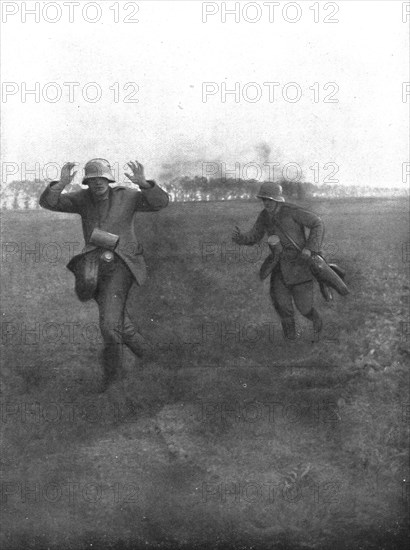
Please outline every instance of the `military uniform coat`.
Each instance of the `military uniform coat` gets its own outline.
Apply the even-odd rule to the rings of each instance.
[[[80,214],[82,221],[83,233],[86,245],[84,253],[97,248],[89,242],[93,229],[97,228],[119,236],[119,242],[115,252],[125,262],[138,284],[142,285],[146,278],[146,266],[143,256],[143,248],[135,233],[134,222],[135,213],[139,211],[146,212],[157,211],[167,206],[169,199],[168,194],[153,182],[149,180],[151,187],[140,191],[122,186],[109,187],[109,192],[105,201],[95,200],[89,189],[68,193],[62,193],[63,189],[58,182],[53,182],[45,189],[40,198],[40,206],[52,211]]]
[[[316,214],[291,203],[280,203],[277,210],[272,214],[265,209],[261,211],[253,228],[248,232],[241,235],[240,244],[247,245],[253,245],[259,243],[265,235],[277,235],[280,239],[283,249],[279,263],[285,284],[290,286],[313,280],[313,277],[309,265],[286,236],[281,228],[286,231],[301,249],[306,248],[319,254],[324,234],[324,227],[322,221]],[[308,238],[305,234],[305,227],[310,229]]]

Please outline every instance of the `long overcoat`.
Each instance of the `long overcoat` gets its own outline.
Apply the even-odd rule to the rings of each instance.
[[[261,211],[254,225],[250,231],[241,235],[240,244],[247,245],[253,245],[259,243],[265,235],[277,235],[280,239],[283,249],[279,263],[285,284],[290,285],[298,284],[312,280],[313,276],[308,263],[297,250],[286,235],[284,231],[292,238],[301,249],[307,248],[312,252],[320,253],[324,232],[324,225],[320,218],[314,213],[291,203],[280,203],[276,212],[270,213],[265,209]],[[309,229],[309,236],[306,235],[305,228]]]
[[[135,232],[134,219],[136,212],[150,212],[157,211],[167,206],[169,198],[166,192],[150,180],[151,187],[140,191],[122,186],[109,187],[108,202],[102,207],[100,202],[95,201],[89,189],[66,193],[62,193],[63,189],[58,182],[53,182],[45,189],[40,198],[40,205],[44,208],[53,211],[77,214],[81,216],[85,246],[83,253],[91,251],[96,248],[89,243],[92,232],[96,227],[119,236],[119,243],[115,251],[127,265],[139,285],[143,284],[146,278],[146,266],[143,256],[143,248]]]

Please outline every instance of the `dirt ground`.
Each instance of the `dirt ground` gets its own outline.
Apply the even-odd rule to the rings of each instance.
[[[322,338],[313,344],[309,325],[298,317],[298,342],[284,343],[268,295],[268,282],[260,283],[257,272],[266,253],[266,245],[248,250],[230,243],[231,227],[250,228],[261,206],[256,202],[171,204],[163,213],[138,215],[137,226],[143,240],[150,278],[144,287],[132,289],[127,309],[148,341],[145,359],[139,361],[126,352],[123,378],[104,393],[98,393],[101,380],[97,310],[94,303],[79,303],[73,291],[73,278],[64,265],[83,247],[79,217],[42,212],[4,212],[2,224],[2,370],[1,375],[2,479],[2,549],[122,548],[389,549],[406,548],[409,475],[408,467],[409,355],[408,204],[398,200],[358,199],[316,202],[308,205],[322,216],[326,226],[325,253],[346,268],[350,295],[327,305],[316,290],[316,301],[326,323]]]

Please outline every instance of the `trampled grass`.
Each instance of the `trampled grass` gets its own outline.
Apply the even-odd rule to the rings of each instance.
[[[80,218],[43,212],[5,212],[3,218],[2,281],[2,358],[3,498],[3,548],[108,547],[236,547],[240,544],[261,548],[401,548],[406,525],[408,490],[407,452],[408,444],[408,308],[407,205],[397,200],[361,200],[317,201],[310,206],[322,216],[326,226],[325,251],[346,269],[350,295],[326,305],[317,291],[316,301],[326,323],[322,339],[312,345],[309,325],[298,317],[299,340],[293,345],[284,344],[268,294],[268,283],[259,283],[258,271],[267,247],[247,249],[232,245],[230,237],[234,224],[246,230],[256,218],[260,204],[239,202],[172,204],[159,214],[140,214],[136,220],[151,278],[144,287],[132,289],[128,310],[150,343],[142,363],[126,355],[126,377],[103,394],[97,393],[100,376],[97,308],[93,303],[81,304],[74,296],[72,275],[64,268],[70,257],[68,242],[79,252],[82,245]]]

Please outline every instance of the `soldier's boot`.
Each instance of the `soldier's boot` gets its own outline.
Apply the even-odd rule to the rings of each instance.
[[[323,328],[323,323],[321,318],[319,314],[315,308],[312,308],[310,312],[304,316],[314,323],[313,324],[313,341],[316,342],[319,340],[320,334]]]
[[[124,336],[124,342],[137,358],[142,359],[144,352],[147,348],[147,343],[145,339],[138,333],[134,332],[132,335],[128,335]]]
[[[122,350],[120,344],[109,344],[111,345],[106,345],[101,355],[101,360],[103,368],[103,378],[101,386],[101,392],[106,391],[110,385],[119,380],[123,377],[122,362]]]
[[[134,355],[140,359],[144,356],[144,350],[147,349],[147,343],[145,339],[136,329],[134,325],[131,321],[126,315],[121,333],[122,340],[127,346],[134,354]]]
[[[290,318],[288,319],[282,319],[282,326],[284,338],[287,340],[291,340],[292,341],[296,340],[296,329],[295,322],[294,318]]]

